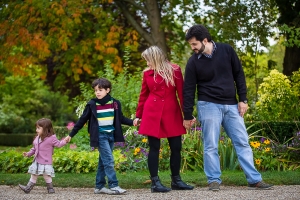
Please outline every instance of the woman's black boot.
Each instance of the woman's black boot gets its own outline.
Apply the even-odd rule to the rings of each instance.
[[[162,185],[158,176],[154,177],[150,177],[152,182],[151,188],[151,192],[167,192],[171,191],[171,189],[166,187],[163,185]]]
[[[172,181],[171,182],[171,186],[172,190],[193,190],[194,187],[186,184],[186,183],[182,181],[180,175],[176,175],[178,176],[171,176]]]

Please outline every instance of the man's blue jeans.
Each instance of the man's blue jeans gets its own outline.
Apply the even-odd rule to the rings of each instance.
[[[256,183],[262,180],[261,174],[255,169],[253,158],[253,153],[248,140],[248,136],[244,122],[243,118],[239,114],[238,109],[238,105],[225,105],[219,104],[203,101],[197,101],[198,117],[201,124],[203,133],[202,138],[204,145],[204,171],[208,179],[208,183],[215,182],[221,183],[220,175],[221,177],[220,161],[218,151],[218,144],[220,136],[221,126],[222,125],[226,133],[231,140],[237,154],[238,160],[240,165],[244,172],[246,176],[247,181],[251,184]]]
[[[98,145],[99,155],[98,168],[96,178],[96,188],[101,189],[105,187],[106,183],[105,176],[107,176],[108,182],[108,187],[110,188],[118,186],[118,181],[116,175],[116,173],[114,167],[114,160],[112,152],[113,152],[114,140],[114,138],[113,133],[101,133],[103,132],[99,133],[99,147]]]

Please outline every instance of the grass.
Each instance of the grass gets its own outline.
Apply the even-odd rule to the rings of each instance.
[[[56,187],[72,187],[89,188],[93,188],[95,184],[95,179],[96,173],[81,174],[65,173],[56,173],[56,177],[53,178],[53,182]],[[117,174],[120,186],[127,189],[150,188],[150,184],[149,175],[148,171],[141,171],[139,172],[127,172],[122,174],[118,173]],[[296,171],[288,171],[282,172],[274,171],[262,172],[262,174],[264,181],[276,185],[300,185],[300,170]],[[221,178],[223,180],[222,184],[229,186],[246,186],[247,182],[244,173],[240,171],[223,171]],[[0,185],[10,185],[27,184],[30,178],[30,174],[14,174],[0,173]],[[197,187],[206,187],[207,185],[206,178],[204,172],[196,172],[188,171],[181,174],[182,179],[186,182]],[[163,172],[159,172],[160,180],[161,178],[162,183],[169,187],[170,183],[170,171],[165,171]],[[42,177],[39,177],[37,184],[44,186],[45,182]]]

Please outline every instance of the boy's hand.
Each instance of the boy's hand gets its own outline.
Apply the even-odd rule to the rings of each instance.
[[[27,152],[24,152],[22,153],[24,157],[27,157]]]
[[[68,136],[65,138],[64,139],[68,144],[71,140],[71,137],[69,136]]]
[[[134,118],[133,125],[135,126],[139,126],[140,125],[140,121],[142,121],[138,118],[136,118],[135,120]]]

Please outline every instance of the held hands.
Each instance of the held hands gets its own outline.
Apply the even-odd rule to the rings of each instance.
[[[183,122],[183,126],[187,129],[189,130],[191,127],[192,126],[193,126],[196,121],[196,119],[194,116],[192,120],[184,120]]]
[[[139,126],[141,122],[141,119],[137,118],[135,118],[133,122],[134,127],[135,126]]]
[[[68,136],[65,138],[64,139],[68,144],[71,140],[71,137],[69,136]]]

